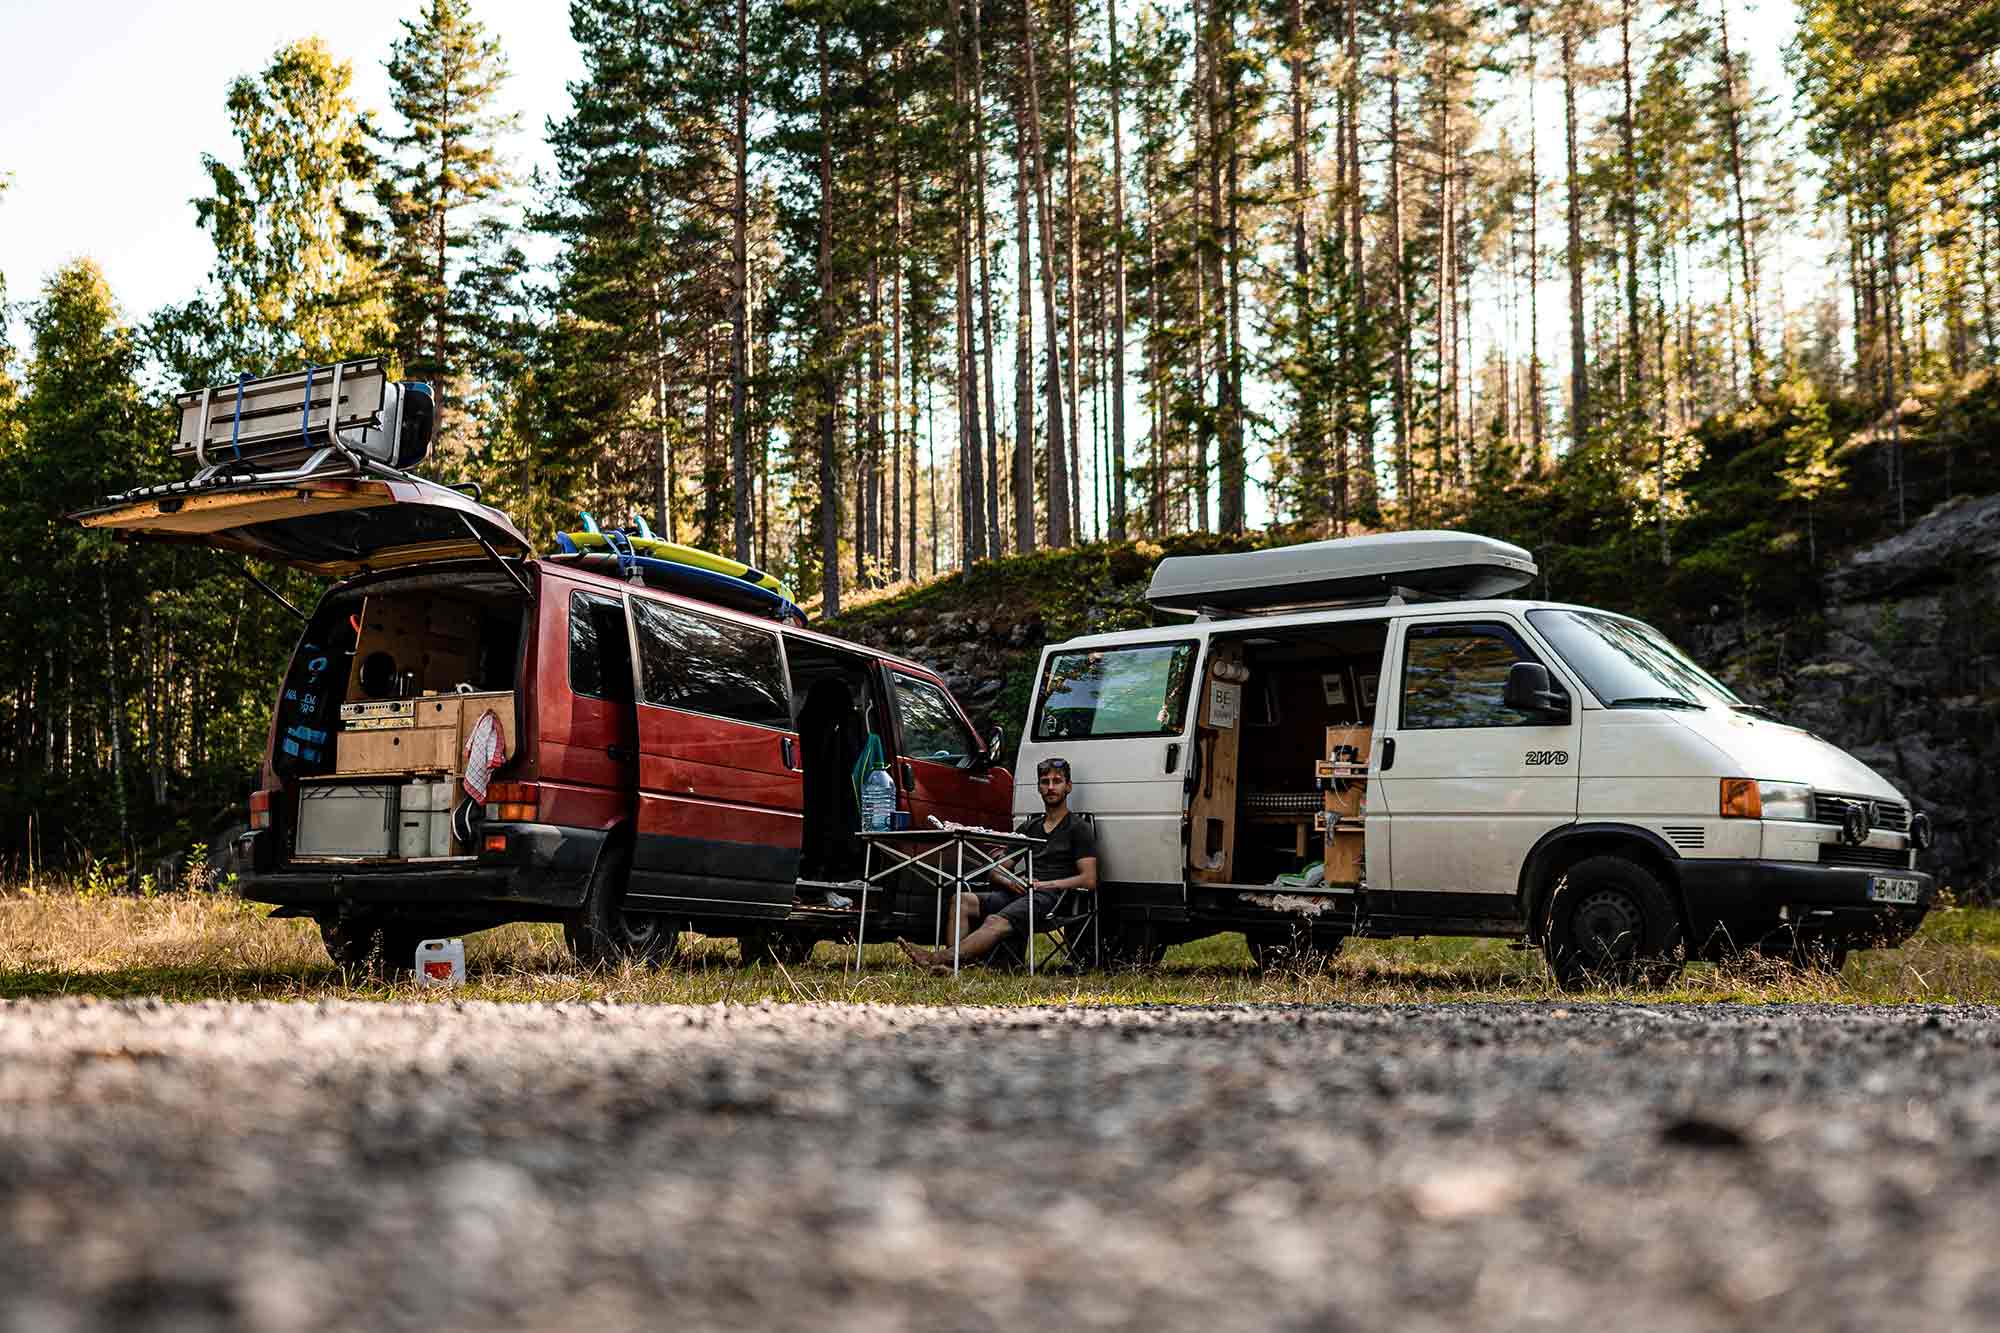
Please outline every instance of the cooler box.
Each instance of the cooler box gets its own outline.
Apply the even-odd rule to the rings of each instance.
[[[301,856],[337,856],[384,857],[393,853],[396,839],[397,791],[391,784],[305,784],[300,787],[295,851]]]

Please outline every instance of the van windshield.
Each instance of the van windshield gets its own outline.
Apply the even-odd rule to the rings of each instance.
[[[1034,740],[1180,735],[1184,727],[1196,647],[1194,642],[1174,643],[1056,653],[1051,657],[1042,684],[1034,734]]]
[[[1565,610],[1540,609],[1528,612],[1529,621],[1555,648],[1603,705],[1614,707],[1702,707],[1714,702],[1734,707],[1742,702],[1730,689],[1700,667],[1651,627],[1622,617]]]

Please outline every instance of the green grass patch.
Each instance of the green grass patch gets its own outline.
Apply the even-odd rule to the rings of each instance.
[[[2000,1002],[2000,910],[1947,908],[1933,912],[1920,934],[1899,949],[1856,953],[1839,976],[1769,962],[1690,966],[1674,986],[1659,990],[1557,991],[1538,954],[1501,941],[1446,938],[1351,942],[1335,956],[1259,972],[1240,934],[1219,935],[1170,949],[1157,969],[1038,974],[978,968],[940,977],[912,967],[892,945],[869,945],[857,971],[852,948],[825,941],[803,966],[741,965],[734,940],[685,935],[679,959],[659,969],[582,970],[568,957],[555,927],[516,924],[467,937],[468,982],[440,991],[337,969],[327,961],[311,922],[269,919],[259,907],[222,897],[183,894],[141,899],[0,893],[0,999],[70,996],[182,1000],[455,1000],[672,1003],[847,1002],[931,1005],[1059,1005],[1665,1001],[1912,1003]]]

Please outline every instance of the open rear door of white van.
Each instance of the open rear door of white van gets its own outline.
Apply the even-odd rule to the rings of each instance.
[[[417,478],[397,479],[368,476],[334,476],[282,482],[248,477],[157,487],[111,498],[70,516],[85,527],[109,530],[123,539],[203,545],[267,559],[333,578],[433,561],[494,555],[515,559],[530,554],[530,542],[504,514],[460,491]]]
[[[1100,856],[1100,876],[1111,883],[1162,886],[1184,896],[1185,871],[1182,833],[1190,755],[1189,733],[1195,708],[1202,642],[1198,636],[1075,648],[1058,645],[1045,650],[1019,756],[1014,807],[1016,818],[1043,810],[1036,788],[1037,764],[1048,757],[1068,760],[1074,785],[1072,807],[1093,817]]]

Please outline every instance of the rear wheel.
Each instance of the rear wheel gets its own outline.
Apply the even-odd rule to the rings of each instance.
[[[1302,970],[1320,970],[1330,961],[1344,943],[1344,937],[1314,933],[1304,927],[1245,933],[1254,969],[1263,972],[1287,968]]]
[[[612,845],[601,854],[582,907],[563,921],[565,942],[573,956],[584,966],[616,967],[629,961],[655,966],[670,960],[677,950],[679,938],[678,922],[663,915],[626,910],[625,901],[631,861],[630,846]]]
[[[788,967],[800,966],[809,961],[817,942],[814,937],[797,931],[778,928],[745,930],[738,938],[740,961],[746,967],[764,963],[775,963]]]
[[[1682,922],[1672,899],[1652,872],[1636,862],[1614,854],[1585,858],[1569,868],[1554,894],[1544,935],[1544,952],[1558,985],[1568,990],[1593,985],[1665,985],[1678,975],[1685,960]]]

